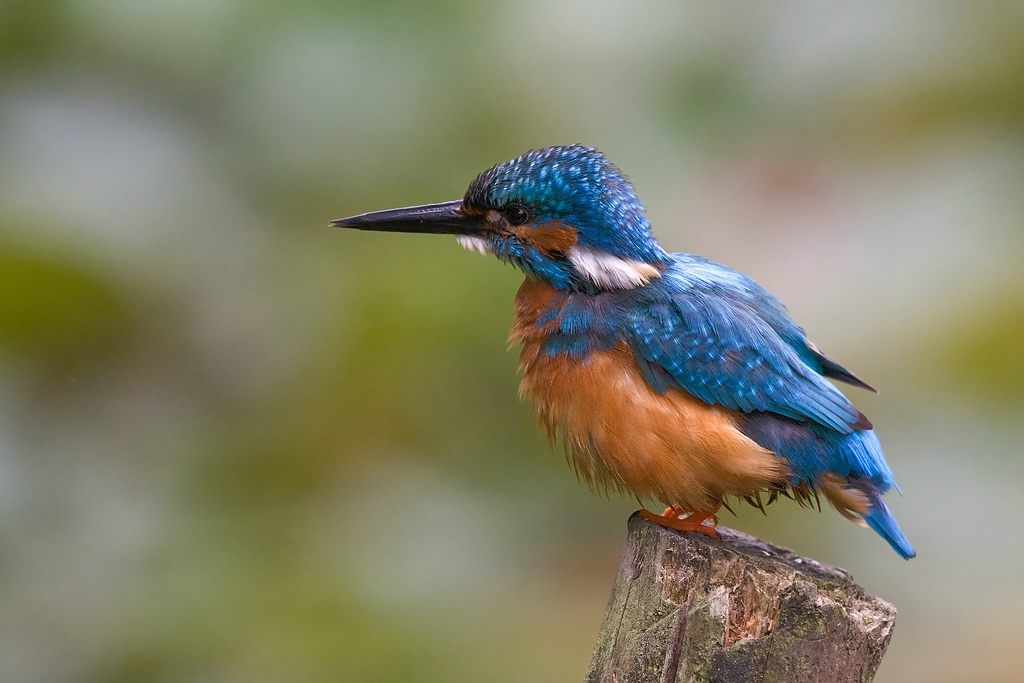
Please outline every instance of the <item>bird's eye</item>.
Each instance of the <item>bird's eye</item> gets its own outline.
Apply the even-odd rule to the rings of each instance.
[[[526,223],[529,219],[529,213],[523,207],[516,205],[510,205],[503,210],[504,215],[511,225],[517,226]]]

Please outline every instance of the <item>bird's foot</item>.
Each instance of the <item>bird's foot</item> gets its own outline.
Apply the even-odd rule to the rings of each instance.
[[[663,526],[681,531],[702,533],[712,538],[718,538],[720,534],[716,531],[717,521],[716,514],[721,507],[721,503],[710,510],[699,510],[688,513],[680,506],[674,504],[666,509],[662,514],[658,515],[647,510],[641,510],[639,514],[642,518]],[[710,520],[710,526],[704,523]]]

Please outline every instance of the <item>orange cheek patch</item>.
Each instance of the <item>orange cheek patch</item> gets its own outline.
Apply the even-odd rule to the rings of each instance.
[[[532,226],[524,225],[510,228],[510,232],[522,241],[531,245],[544,255],[551,256],[565,253],[578,242],[578,231],[574,228],[554,221]]]
[[[463,203],[460,207],[459,211],[462,215],[473,218],[482,218],[486,216],[487,211],[482,211],[476,208]]]

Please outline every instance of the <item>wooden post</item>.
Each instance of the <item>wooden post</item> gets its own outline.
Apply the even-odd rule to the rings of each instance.
[[[634,515],[629,519],[627,542],[585,683],[863,683],[871,680],[885,652],[895,626],[896,609],[887,602],[865,594],[848,573],[720,526],[720,541],[698,533],[684,533],[659,526]]]

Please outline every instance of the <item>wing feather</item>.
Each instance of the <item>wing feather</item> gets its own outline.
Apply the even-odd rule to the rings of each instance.
[[[628,341],[653,387],[662,392],[671,384],[708,403],[720,405],[746,413],[764,411],[802,421],[811,420],[845,435],[860,427],[862,416],[843,394],[803,360],[786,338],[802,332],[787,316],[779,303],[746,277],[720,265],[692,257],[676,258],[676,264],[658,281],[642,289],[641,299],[629,307]]]

